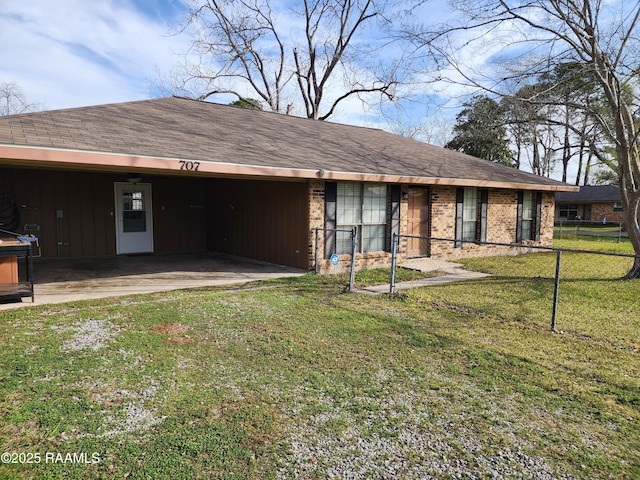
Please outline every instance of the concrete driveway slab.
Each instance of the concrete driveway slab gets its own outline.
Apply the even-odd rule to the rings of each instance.
[[[36,305],[62,303],[72,301],[168,291],[188,288],[207,287],[302,275],[307,272],[292,268],[223,254],[205,252],[167,255],[126,256],[85,259],[34,259],[35,295],[35,303],[29,297],[20,302],[0,304],[0,310]]]

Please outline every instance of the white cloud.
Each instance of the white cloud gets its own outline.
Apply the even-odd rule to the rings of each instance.
[[[51,109],[121,101],[137,100],[148,96],[147,82],[155,79],[157,68],[168,69],[177,61],[173,52],[185,50],[187,39],[183,36],[169,36],[168,21],[158,15],[150,16],[139,10],[130,1],[84,0],[61,0],[54,2],[47,0],[5,0],[0,15],[0,44],[4,50],[0,67],[0,82],[17,81],[29,101],[41,103]]]

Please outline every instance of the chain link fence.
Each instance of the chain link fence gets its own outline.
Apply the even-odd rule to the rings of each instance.
[[[315,239],[314,266],[316,275],[320,274],[320,258],[328,257],[331,265],[338,267],[343,260],[344,254],[340,255],[336,253],[337,249],[338,234],[344,234],[340,244],[343,244],[347,234],[350,241],[349,266],[349,280],[348,291],[352,291],[355,279],[355,264],[357,245],[358,231],[357,227],[350,229],[337,229],[315,228]],[[321,245],[324,246],[324,255],[321,255],[320,251]],[[324,239],[321,241],[321,233]]]
[[[606,239],[611,238],[617,238],[618,243],[628,236],[625,231],[623,222],[608,222],[606,219],[602,222],[589,222],[581,220],[561,220],[554,225],[554,233],[561,238],[568,237],[587,236]]]
[[[598,327],[617,321],[623,333],[628,330],[629,337],[637,338],[637,329],[640,318],[640,280],[622,281],[623,277],[632,269],[637,256],[621,251],[597,251],[568,248],[543,247],[532,245],[496,243],[488,242],[468,242],[461,245],[457,252],[460,259],[470,256],[468,268],[472,270],[476,264],[495,262],[498,266],[492,276],[478,282],[491,282],[492,293],[486,301],[487,308],[497,314],[519,307],[522,311],[515,315],[528,318],[539,324],[548,325],[552,331],[572,330],[581,335],[596,335]],[[398,246],[419,242],[424,245],[425,250],[440,242],[458,242],[454,239],[394,235],[392,239],[392,265],[390,277],[390,292],[395,293],[395,274],[398,267],[406,264],[406,258],[400,259]],[[478,246],[498,247],[492,253],[492,259],[483,258]],[[618,243],[611,243],[612,250],[624,250]],[[540,308],[542,298],[544,307]]]

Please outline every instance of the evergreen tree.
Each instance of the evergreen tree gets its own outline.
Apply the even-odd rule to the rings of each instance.
[[[454,138],[446,144],[445,148],[456,150],[480,158],[512,167],[515,165],[506,137],[506,131],[500,106],[496,101],[486,96],[476,96],[471,101],[464,103],[464,109],[456,116],[456,123],[453,129]]]

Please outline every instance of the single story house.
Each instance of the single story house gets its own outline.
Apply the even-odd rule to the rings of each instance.
[[[578,190],[576,187],[375,129],[356,127],[174,97],[0,117],[0,195],[13,201],[13,216],[0,218],[20,232],[36,232],[44,257],[88,257],[209,250],[305,269],[314,269],[317,246],[321,271],[331,268],[330,258],[335,252],[344,266],[349,263],[350,237],[344,231],[358,226],[357,268],[390,264],[391,233],[456,239],[452,242],[427,242],[403,237],[398,251],[401,258],[419,256],[452,257],[500,252],[500,247],[475,245],[473,241],[551,245],[553,230],[555,192]]]
[[[621,196],[619,187],[610,185],[597,185],[595,186],[583,186],[577,191],[570,192],[566,191],[556,193],[555,202],[556,200],[555,222],[559,223],[567,221],[575,221],[580,220],[588,222],[595,222],[600,223],[604,221],[615,223],[620,223],[624,222],[624,210],[621,201]]]

